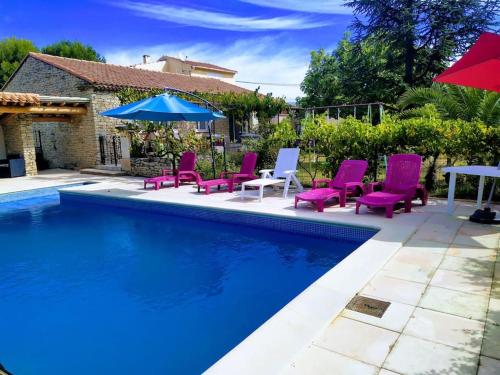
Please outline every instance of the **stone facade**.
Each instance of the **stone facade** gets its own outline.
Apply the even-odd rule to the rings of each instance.
[[[98,137],[120,135],[116,127],[124,123],[120,120],[99,115],[103,111],[121,105],[114,91],[99,90],[87,82],[67,72],[32,57],[28,57],[4,88],[4,91],[56,96],[82,97],[90,99],[86,115],[74,117],[66,123],[38,123],[34,126],[35,136],[40,135],[44,156],[51,168],[55,167],[77,169],[93,167],[102,163]],[[216,122],[216,133],[229,135],[229,123],[226,119]]]
[[[130,158],[130,174],[134,176],[151,177],[158,176],[162,174],[162,169],[171,169],[172,165],[170,159],[155,157],[150,158]]]
[[[6,147],[6,151],[8,155],[13,154],[18,154],[22,155],[25,161],[26,175],[32,176],[37,174],[35,147],[34,143],[32,121],[30,115],[18,115],[11,119],[10,119],[8,123],[2,126]]]
[[[81,97],[90,99],[87,115],[75,117],[66,123],[37,123],[35,130],[40,132],[44,154],[44,158],[48,160],[51,167],[73,168],[77,169],[91,167],[100,164],[100,153],[98,141],[99,135],[108,135],[116,133],[116,126],[120,124],[119,120],[103,117],[99,113],[105,110],[120,105],[115,93],[98,91],[88,83],[62,70],[33,58],[29,57],[5,87],[3,91],[36,93],[42,95]]]

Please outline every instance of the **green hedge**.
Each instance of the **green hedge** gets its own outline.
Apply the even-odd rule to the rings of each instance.
[[[428,187],[432,189],[438,159],[445,157],[448,165],[459,164],[493,164],[499,160],[500,126],[489,127],[479,121],[443,120],[434,117],[402,119],[386,117],[383,123],[377,126],[372,126],[361,120],[350,117],[339,122],[328,122],[325,116],[310,116],[301,121],[302,132],[297,136],[290,121],[284,121],[267,137],[255,143],[253,148],[259,152],[261,160],[271,163],[277,150],[281,147],[288,147],[295,143],[300,145],[303,155],[309,155],[318,162],[302,162],[302,166],[312,178],[318,174],[330,176],[335,172],[341,162],[346,159],[365,159],[369,161],[369,169],[368,174],[371,179],[375,178],[379,156],[397,153],[416,153],[422,155],[427,166],[425,180]],[[297,138],[294,143],[290,137],[293,132]],[[326,157],[326,162],[319,162],[320,156]]]

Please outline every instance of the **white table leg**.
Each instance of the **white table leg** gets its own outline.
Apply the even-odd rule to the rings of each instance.
[[[244,200],[245,196],[245,183],[242,183],[241,188],[241,192],[240,199],[243,200]]]
[[[259,188],[259,202],[262,202],[264,190],[264,186],[262,185],[260,185]]]
[[[485,180],[485,176],[481,175],[480,177],[478,191],[477,202],[476,206],[478,210],[479,208],[480,210],[482,201],[483,196]]]
[[[448,198],[448,203],[447,208],[448,214],[452,215],[454,211],[454,197],[455,193],[456,177],[456,173],[451,172],[450,175],[449,185]]]

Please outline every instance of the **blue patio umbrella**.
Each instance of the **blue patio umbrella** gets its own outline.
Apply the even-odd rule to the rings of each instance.
[[[109,110],[101,113],[101,115],[120,119],[155,121],[161,122],[174,121],[189,121],[193,122],[210,121],[227,118],[221,113],[212,111],[165,92],[165,93],[148,98]],[[212,157],[212,165],[213,179],[216,174],[215,167],[215,156],[212,137],[212,130],[209,125],[209,133]],[[208,107],[209,102],[193,94],[179,90],[167,88],[168,91],[178,92],[189,95],[206,103]],[[224,148],[224,168],[226,168],[225,147]]]
[[[224,115],[199,106],[169,93],[165,93],[122,106],[100,113],[105,116],[121,119],[138,120],[157,121],[161,122],[170,121],[206,121],[224,119]]]

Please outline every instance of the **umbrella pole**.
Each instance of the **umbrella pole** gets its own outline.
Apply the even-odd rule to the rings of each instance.
[[[212,126],[209,125],[208,130],[209,128],[209,136],[211,151],[212,161],[212,165],[213,179],[217,178],[216,177],[215,160],[215,155],[214,144],[212,134]],[[212,124],[213,126],[214,122],[212,119]]]

